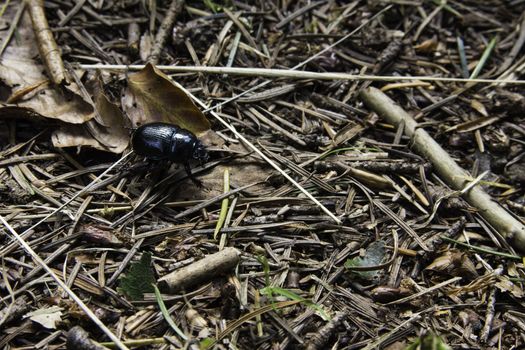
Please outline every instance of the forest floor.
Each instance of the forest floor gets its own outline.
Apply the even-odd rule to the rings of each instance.
[[[11,1],[0,4],[0,272],[0,349],[110,348],[259,349],[517,349],[525,347],[524,262],[521,255],[525,250],[525,100],[522,76],[525,70],[525,0],[224,1],[48,0]],[[144,158],[172,142],[168,139],[131,153],[130,138],[136,127],[158,120],[190,130],[206,147],[210,158],[202,163],[191,158],[192,144],[187,141],[164,153],[179,156],[173,163]]]

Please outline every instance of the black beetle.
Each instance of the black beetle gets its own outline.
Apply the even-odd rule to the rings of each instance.
[[[193,159],[197,160],[202,164],[208,160],[208,154],[204,146],[198,138],[191,132],[172,124],[160,122],[155,122],[142,125],[135,130],[132,135],[131,140],[132,147],[135,153],[145,157],[149,160],[157,161],[161,161],[165,160],[183,164],[187,173],[193,181],[198,183],[193,177],[190,168],[189,162]]]

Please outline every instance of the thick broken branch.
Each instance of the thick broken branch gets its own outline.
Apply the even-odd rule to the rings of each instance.
[[[218,276],[226,274],[238,264],[240,256],[240,251],[234,248],[229,247],[214,254],[209,255],[202,259],[189,265],[175,271],[159,279],[160,285],[163,289],[167,289],[171,292],[177,292],[196,285],[210,280]]]
[[[410,137],[415,151],[429,160],[433,165],[437,172],[448,185],[455,190],[461,190],[469,184],[470,175],[454,161],[444,149],[423,129],[418,127],[418,123],[405,111],[386,95],[376,88],[367,88],[361,92],[361,97],[368,106],[387,121],[397,127],[404,121],[404,133]],[[501,234],[512,242],[514,247],[521,251],[525,251],[525,225],[520,222],[501,206],[492,199],[480,186],[476,185],[463,195],[470,205],[478,209],[480,215],[488,222]]]

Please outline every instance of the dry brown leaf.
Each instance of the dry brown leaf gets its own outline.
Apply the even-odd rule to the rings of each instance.
[[[56,324],[62,321],[61,317],[63,309],[57,306],[53,306],[48,308],[43,308],[27,313],[23,318],[28,318],[44,327],[48,329],[56,329]]]
[[[508,277],[504,276],[498,276],[498,280],[495,284],[495,285],[499,290],[503,292],[507,292],[511,293],[514,297],[519,298],[523,298],[524,294],[524,291],[518,286],[511,281]]]
[[[134,127],[147,123],[154,122],[165,122],[177,125],[196,134],[202,133],[210,128],[210,123],[203,114],[193,103],[189,97],[180,89],[173,84],[170,78],[150,64],[147,64],[145,68],[139,72],[129,75],[128,86],[122,99],[122,105]]]
[[[364,130],[364,127],[361,125],[352,121],[350,121],[346,126],[342,128],[338,131],[333,139],[331,147],[335,147],[342,144],[346,143],[352,139]]]
[[[457,131],[461,133],[473,131],[484,127],[492,124],[500,120],[500,118],[498,117],[482,117],[476,119],[472,121],[466,122],[459,125],[458,124]]]
[[[432,270],[438,272],[449,274],[455,276],[463,276],[471,278],[477,277],[478,275],[474,265],[467,255],[460,251],[453,249],[445,252],[440,256],[435,259],[430,265],[425,268],[425,270]]]
[[[95,105],[100,118],[101,119],[96,121],[101,124],[98,128],[100,132],[95,138],[104,144],[109,146],[109,150],[115,153],[120,153],[128,147],[130,137],[129,136],[129,131],[126,127],[124,116],[119,107],[110,101],[110,100],[105,94],[103,89],[101,77],[98,75],[94,82],[93,91]]]
[[[101,80],[98,75],[90,85],[93,92],[93,98],[100,118],[93,119],[82,125],[68,125],[61,128],[53,133],[52,138],[53,145],[56,147],[88,146],[115,153],[121,153],[128,147],[129,141],[129,134],[124,122],[124,117],[118,106],[112,103],[104,93]]]
[[[57,119],[74,124],[80,124],[93,118],[95,113],[93,107],[78,95],[73,93],[67,89],[53,88],[41,82],[47,81],[48,77],[44,75],[45,68],[33,58],[38,56],[38,50],[35,44],[35,38],[31,26],[31,21],[26,13],[22,19],[18,29],[19,36],[9,44],[2,56],[2,63],[0,67],[0,80],[13,90],[12,94],[18,102],[16,106],[27,108],[45,117]]]
[[[84,146],[89,146],[98,149],[103,150],[107,150],[86,131],[82,125],[68,125],[62,127],[54,132],[53,131],[52,138],[52,142],[55,147],[63,148],[67,147]]]
[[[484,127],[493,124],[501,119],[498,117],[481,117],[462,123],[458,124],[447,129],[446,131],[448,132],[452,131],[456,131],[460,133],[470,132]]]
[[[264,182],[268,177],[268,172],[265,163],[245,157],[229,161],[228,166],[219,164],[209,172],[199,175],[199,180],[203,182],[204,191],[196,191],[194,186],[184,184],[174,193],[171,199],[175,201],[184,200],[203,200],[223,194],[223,177],[224,170],[228,169],[230,173],[230,182],[239,187],[258,182],[261,184],[248,188],[251,194],[259,193],[262,194],[269,192],[271,188]]]
[[[489,115],[485,107],[480,101],[474,99],[472,100],[471,101],[471,107],[477,111],[484,117],[488,117]]]
[[[419,44],[415,46],[414,47],[415,50],[419,52],[428,53],[434,52],[437,48],[438,44],[436,38],[431,38],[426,40]]]

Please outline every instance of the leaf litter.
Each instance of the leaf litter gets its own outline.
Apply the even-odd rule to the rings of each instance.
[[[471,84],[467,87],[457,82],[379,82],[278,79],[236,101],[224,102],[261,84],[261,77],[205,73],[170,73],[147,62],[154,54],[161,65],[266,68],[293,67],[327,48],[322,55],[305,63],[306,71],[381,75],[501,78],[517,79],[524,69],[518,53],[523,49],[523,3],[498,1],[393,2],[383,17],[371,18],[385,8],[382,2],[205,3],[188,1],[179,14],[182,2],[148,4],[46,1],[45,14],[65,65],[74,76],[69,87],[53,85],[39,56],[28,15],[24,14],[3,54],[0,63],[1,128],[0,214],[21,233],[83,190],[67,207],[72,216],[57,214],[23,234],[26,240],[112,330],[119,330],[123,342],[139,341],[147,347],[168,347],[167,343],[191,347],[282,348],[478,348],[523,346],[523,268],[519,240],[508,239],[460,196],[463,189],[454,189],[415,148],[403,125],[391,125],[358,95],[369,85],[380,88],[409,114],[468,174],[452,174],[471,187],[473,181],[523,224],[523,182],[520,170],[524,160],[523,88],[516,84]],[[0,345],[27,346],[26,333],[39,326],[32,345],[44,340],[58,349],[75,339],[94,340],[109,347],[108,338],[96,329],[81,330],[80,311],[5,234],[0,239],[3,266],[0,286],[2,305],[0,323]],[[132,127],[152,121],[172,122],[199,134],[210,149],[211,162],[191,165],[205,187],[195,188],[179,166],[146,164],[136,157],[117,170],[109,167],[127,148]],[[208,106],[224,103],[214,111],[287,172],[342,221],[340,226],[275,172],[230,131],[204,113],[172,81],[182,84]],[[62,308],[56,331],[23,321],[27,311],[54,308]],[[179,276],[189,287],[154,290],[150,284],[168,276]],[[6,34],[21,3],[13,0],[2,18],[2,34]],[[233,248],[242,253],[226,264],[217,252]],[[117,65],[97,72],[82,65],[95,63]],[[367,25],[342,43],[329,46],[361,25]],[[139,72],[128,71],[126,64],[145,64]],[[109,168],[93,187],[82,189]],[[162,30],[157,30],[156,14],[163,18]],[[229,175],[227,191],[222,178],[227,168]],[[25,290],[33,297],[25,303]],[[191,281],[195,272],[203,279]]]
[[[93,108],[80,97],[68,90],[52,88],[50,83],[45,83],[49,80],[44,73],[46,68],[36,60],[38,52],[29,17],[26,13],[22,18],[19,28],[18,40],[13,40],[1,57],[2,63],[0,67],[0,80],[11,89],[13,95],[18,95],[15,106],[28,109],[43,116],[74,124],[81,124],[93,118],[94,114]],[[1,103],[6,106],[7,99]],[[25,91],[23,95],[18,92]]]

